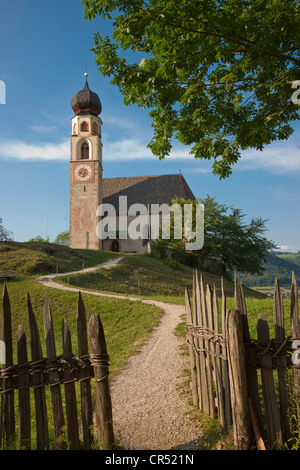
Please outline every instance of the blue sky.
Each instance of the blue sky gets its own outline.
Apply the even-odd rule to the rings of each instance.
[[[45,236],[45,219],[47,215],[47,232],[52,242],[57,234],[69,228],[69,156],[72,110],[70,103],[73,95],[84,87],[84,73],[87,65],[90,88],[98,94],[102,103],[102,121],[104,177],[112,177],[182,173],[196,197],[216,196],[218,202],[239,208],[247,215],[246,220],[259,216],[268,220],[266,236],[287,251],[300,251],[300,220],[299,216],[300,198],[299,184],[300,170],[299,135],[300,123],[291,139],[268,146],[263,152],[246,151],[229,178],[221,181],[211,173],[209,161],[196,160],[190,156],[187,149],[176,144],[170,156],[162,162],[152,155],[146,146],[152,136],[151,122],[146,110],[125,106],[118,89],[110,85],[108,79],[99,74],[91,51],[94,33],[98,30],[105,34],[109,34],[109,25],[100,19],[90,22],[84,20],[83,7],[78,0],[69,0],[45,2],[34,0],[18,0],[6,2],[0,0],[0,79],[6,84],[6,104],[0,104],[0,216],[5,227],[13,232],[15,241],[25,241],[37,235]]]

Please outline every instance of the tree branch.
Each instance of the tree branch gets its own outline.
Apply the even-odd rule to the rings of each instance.
[[[202,31],[190,28],[179,24],[173,23],[165,19],[165,16],[161,15],[156,15],[154,19],[151,11],[147,10],[145,13],[152,17],[153,20],[162,22],[173,28],[178,28],[183,30],[187,32],[191,32],[197,34],[215,37],[222,40],[222,39],[228,42],[242,47],[248,49],[252,46],[259,47],[259,48],[256,52],[260,55],[265,55],[273,57],[278,59],[284,62],[292,62],[296,64],[296,65],[300,65],[300,60],[297,59],[288,55],[284,55],[276,53],[267,49],[261,49],[261,46],[255,42],[250,40],[246,38],[241,37],[238,39],[234,39],[223,34],[219,32],[214,32],[207,30]],[[200,22],[199,18],[198,22]]]

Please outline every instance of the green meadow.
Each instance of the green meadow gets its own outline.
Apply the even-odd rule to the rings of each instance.
[[[16,359],[16,341],[18,325],[23,324],[28,339],[27,293],[29,293],[39,329],[43,352],[46,357],[43,321],[43,306],[46,290],[50,301],[57,351],[57,355],[62,354],[62,320],[67,320],[71,333],[73,353],[77,355],[77,332],[76,317],[78,293],[45,287],[35,279],[40,275],[57,272],[62,274],[54,280],[64,285],[75,286],[81,290],[87,314],[87,321],[92,314],[99,314],[103,324],[110,358],[110,376],[111,380],[125,367],[129,357],[138,352],[153,329],[160,321],[162,310],[153,305],[131,300],[127,297],[152,299],[184,305],[184,290],[186,286],[192,292],[192,268],[170,263],[146,255],[124,254],[122,260],[115,266],[108,269],[100,268],[94,272],[63,275],[67,272],[97,265],[121,255],[115,253],[84,250],[74,250],[53,244],[17,243],[0,243],[0,271],[15,270],[15,275],[6,283],[11,304],[14,347],[14,355]],[[256,339],[256,326],[260,313],[264,313],[269,321],[271,338],[274,334],[273,316],[273,298],[245,287],[246,301],[251,336]],[[224,448],[231,445],[230,439],[217,423],[202,415],[195,414],[195,425],[199,426],[200,421],[201,433],[205,436],[204,448]],[[221,280],[219,276],[204,272],[202,274],[204,282],[216,287],[220,302],[220,292]],[[234,283],[225,277],[225,287],[227,298],[227,308],[234,308]],[[183,371],[182,393],[190,400],[189,379],[189,371]],[[124,299],[88,295],[87,290],[125,295]],[[287,335],[289,334],[290,302],[289,298],[284,298],[284,305]],[[184,338],[185,317],[174,333]],[[5,280],[1,279],[0,289],[4,287]]]

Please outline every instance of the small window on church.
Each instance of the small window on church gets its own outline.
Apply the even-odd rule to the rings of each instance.
[[[81,159],[89,159],[89,146],[87,142],[83,142],[83,144],[81,146]]]
[[[96,122],[93,122],[92,129],[92,130],[94,134],[98,134],[98,126]]]
[[[84,120],[81,124],[80,130],[83,131],[88,131],[88,123],[85,121]]]
[[[73,128],[73,134],[76,134],[77,132],[77,128],[76,123],[74,123]]]

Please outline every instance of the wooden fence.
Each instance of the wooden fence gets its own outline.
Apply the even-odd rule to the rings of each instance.
[[[297,282],[293,272],[291,290],[291,309],[290,313],[291,335],[286,337],[282,294],[277,279],[274,294],[274,317],[275,337],[270,339],[269,325],[263,313],[257,323],[257,338],[251,338],[249,328],[244,291],[237,277],[235,279],[235,309],[226,309],[226,296],[223,279],[221,286],[221,307],[219,307],[215,286],[204,285],[203,278],[194,271],[192,299],[186,288],[186,314],[187,318],[186,333],[190,359],[193,404],[213,418],[218,418],[222,426],[233,429],[235,447],[249,450],[255,446],[259,449],[290,447],[299,434],[300,382],[299,354],[296,349],[300,344]]]
[[[31,449],[33,438],[32,422],[35,422],[36,446],[38,450],[49,449],[50,421],[53,428],[55,449],[91,449],[97,443],[101,449],[114,449],[114,441],[110,393],[108,381],[108,359],[105,336],[99,315],[92,315],[87,325],[85,307],[80,292],[78,297],[77,322],[78,356],[73,355],[69,326],[64,318],[62,325],[63,354],[57,357],[50,303],[47,294],[44,301],[43,314],[47,358],[43,357],[39,333],[29,294],[27,300],[27,304],[31,354],[31,361],[28,361],[27,342],[24,326],[20,324],[17,334],[17,346],[15,354],[17,358],[14,363],[11,310],[8,292],[5,285],[2,304],[1,344],[5,346],[5,360],[0,371],[1,401],[0,442],[2,449],[8,448]],[[47,401],[50,393],[52,412],[47,409]],[[95,407],[92,402],[92,393],[95,394]],[[61,399],[64,388],[65,400]],[[77,403],[76,393],[81,396]],[[32,417],[35,408],[35,421]],[[94,382],[95,391],[91,388]],[[76,381],[79,385],[75,386]]]

